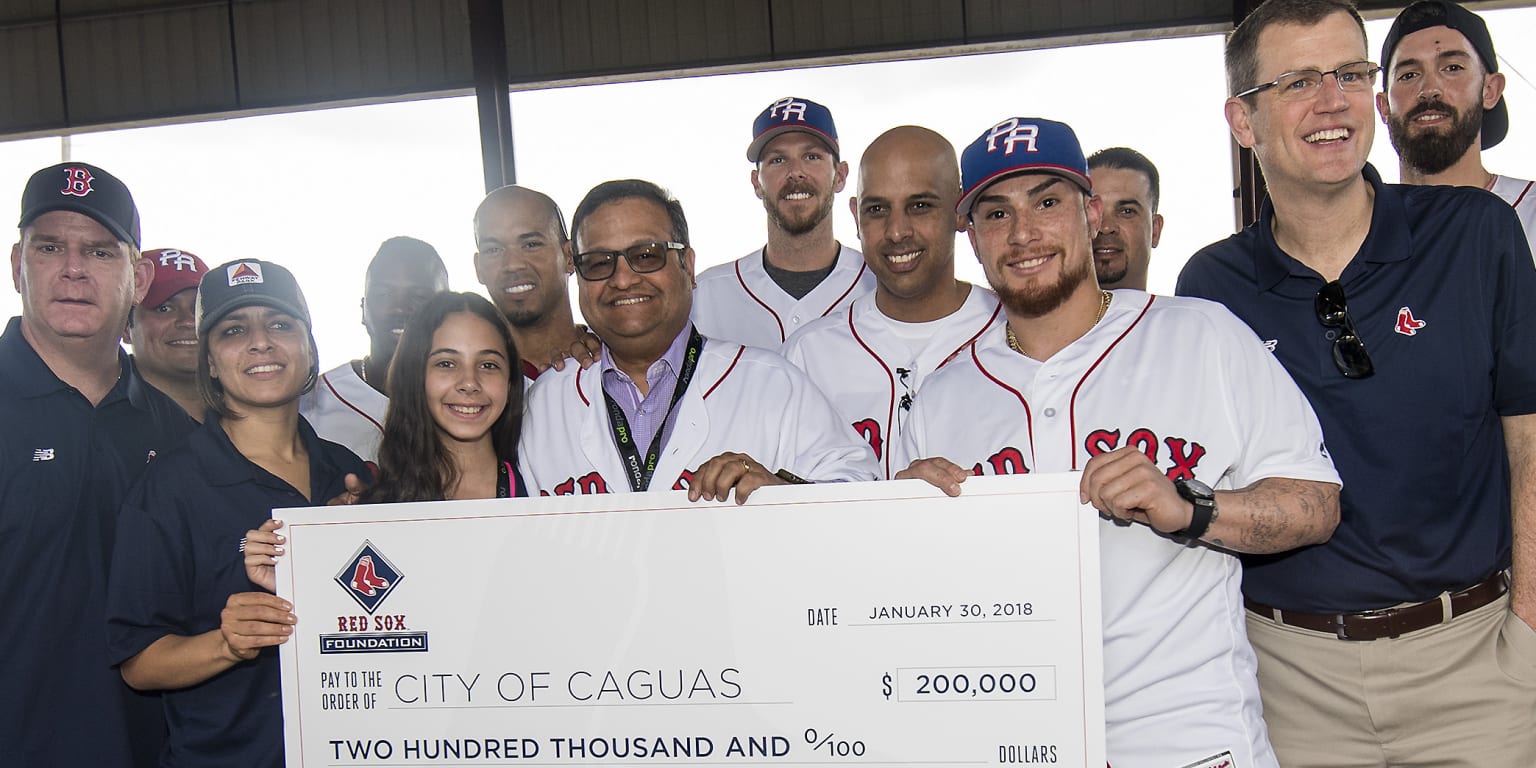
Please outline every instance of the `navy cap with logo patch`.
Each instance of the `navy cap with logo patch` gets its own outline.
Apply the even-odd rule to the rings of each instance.
[[[1091,194],[1092,186],[1086,161],[1079,142],[1071,127],[1063,123],[1039,118],[1013,117],[998,123],[983,133],[964,150],[961,161],[962,181],[962,195],[956,209],[959,214],[969,215],[978,195],[986,187],[1004,178],[1022,173],[1049,173],[1064,177]]]
[[[304,297],[295,278],[289,270],[272,262],[252,259],[229,262],[207,271],[202,278],[199,286],[196,308],[198,335],[204,334],[223,317],[234,310],[253,305],[271,307],[302,320],[306,326],[311,326],[311,317]]]
[[[757,163],[765,146],[774,138],[783,133],[794,131],[809,133],[827,143],[834,155],[841,155],[835,124],[829,109],[811,100],[794,97],[785,97],[769,105],[754,121],[752,141],[747,149],[747,160]]]
[[[1486,72],[1491,73],[1498,72],[1497,58],[1486,24],[1481,17],[1455,3],[1442,0],[1422,0],[1408,6],[1396,17],[1383,44],[1380,65],[1388,70],[1383,77],[1384,92],[1391,82],[1392,57],[1403,38],[1416,32],[1438,26],[1443,26],[1462,34],[1475,50]],[[1480,146],[1486,150],[1500,143],[1508,133],[1509,117],[1506,103],[1502,94],[1497,103],[1483,113]]]
[[[140,217],[131,194],[123,182],[105,170],[86,163],[62,163],[37,171],[28,181],[22,197],[19,228],[24,228],[44,214],[55,211],[70,211],[86,215],[97,221],[121,241],[140,248]]]

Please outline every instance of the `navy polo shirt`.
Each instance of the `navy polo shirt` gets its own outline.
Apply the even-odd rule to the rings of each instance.
[[[239,543],[244,534],[270,518],[272,509],[323,504],[343,491],[346,473],[367,477],[365,464],[347,448],[320,439],[301,417],[298,427],[309,455],[311,483],[309,500],[284,481],[243,457],[231,443],[218,418],[211,418],[180,447],[160,457],[129,494],[121,513],[108,592],[107,635],[111,662],[119,664],[168,634],[192,636],[220,628],[222,610],[232,594],[259,590],[247,579]],[[266,647],[255,659],[236,665],[196,686],[162,693],[169,733],[162,766],[282,766],[284,749],[278,650]]]
[[[180,442],[194,424],[171,400],[142,381],[124,353],[119,355],[120,379],[96,406],[50,370],[22,335],[21,318],[12,318],[0,338],[0,585],[0,644],[5,692],[0,698],[0,751],[7,765],[48,766],[127,766],[140,744],[158,745],[164,732],[157,698],[131,692],[109,664],[102,629],[105,584],[118,508],[129,484],[141,473],[150,458]]]
[[[1343,481],[1340,525],[1327,543],[1277,555],[1245,557],[1244,593],[1253,599],[1280,609],[1319,613],[1371,610],[1469,587],[1511,564],[1510,478],[1500,417],[1536,412],[1536,270],[1518,218],[1506,203],[1481,189],[1387,185],[1369,164],[1362,173],[1375,191],[1370,233],[1341,276],[1349,314],[1376,368],[1373,377],[1346,380],[1331,360],[1332,341],[1338,333],[1317,321],[1313,301],[1325,280],[1278,248],[1272,233],[1273,207],[1266,201],[1257,224],[1194,255],[1180,276],[1177,293],[1220,301],[1249,324],[1268,344],[1316,409],[1330,454]]]

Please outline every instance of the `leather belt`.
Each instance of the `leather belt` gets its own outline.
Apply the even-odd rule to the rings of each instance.
[[[1442,595],[1436,599],[1412,605],[1354,613],[1323,615],[1279,610],[1246,598],[1243,603],[1247,609],[1281,624],[1334,635],[1341,640],[1364,641],[1396,637],[1433,626],[1487,605],[1505,594],[1510,586],[1508,570],[1498,572],[1484,581],[1458,592]]]

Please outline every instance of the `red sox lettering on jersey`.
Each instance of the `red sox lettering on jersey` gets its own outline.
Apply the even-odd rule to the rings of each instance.
[[[84,197],[94,191],[91,185],[94,178],[87,168],[70,166],[64,169],[66,176],[65,186],[60,192],[65,195]]]
[[[1005,155],[1012,155],[1018,143],[1024,143],[1026,152],[1036,152],[1036,141],[1038,134],[1038,126],[1033,124],[1021,124],[1017,118],[1011,118],[994,126],[986,137],[988,152],[996,151],[998,139],[1002,140]]]

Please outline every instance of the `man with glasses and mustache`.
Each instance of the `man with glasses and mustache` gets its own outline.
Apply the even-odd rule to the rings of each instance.
[[[592,332],[602,341],[600,361],[583,370],[576,365],[543,374],[530,390],[519,453],[523,478],[540,496],[688,489],[690,500],[734,498],[740,504],[760,486],[809,481],[876,479],[875,456],[803,373],[775,353],[707,336],[690,322],[694,288],[694,253],[681,203],[653,183],[639,180],[608,181],[592,189],[575,209],[566,252],[579,281],[579,307]]]
[[[1504,97],[1505,77],[1501,72],[1484,19],[1458,5],[1440,0],[1426,0],[1409,5],[1396,19],[1383,45],[1381,63],[1384,68],[1383,89],[1376,97],[1377,110],[1388,129],[1392,145],[1399,155],[1401,180],[1406,184],[1469,186],[1490,190],[1515,208],[1529,239],[1536,233],[1536,182],[1493,174],[1483,167],[1481,152],[1499,144],[1507,134],[1510,119]]]
[[[1363,24],[1351,4],[1334,0],[1269,0],[1239,25],[1227,42],[1228,120],[1236,141],[1255,150],[1270,192],[1255,225],[1194,255],[1179,278],[1178,293],[1220,300],[1252,327],[1311,400],[1343,483],[1340,525],[1327,543],[1276,555],[1244,558],[1248,637],[1257,651],[1265,717],[1280,763],[1287,766],[1530,765],[1536,739],[1536,463],[1536,275],[1526,237],[1509,206],[1474,188],[1385,185],[1366,160],[1373,136],[1372,93],[1378,67],[1368,60]]]
[[[839,158],[840,150],[835,124],[828,108],[808,99],[787,97],[770,104],[756,119],[746,158],[754,164],[750,181],[767,214],[768,244],[735,261],[711,268],[699,275],[694,320],[706,335],[775,350],[793,333],[819,317],[826,316],[874,290],[874,279],[859,252],[836,242],[830,215],[836,194],[842,191],[850,168]]]

